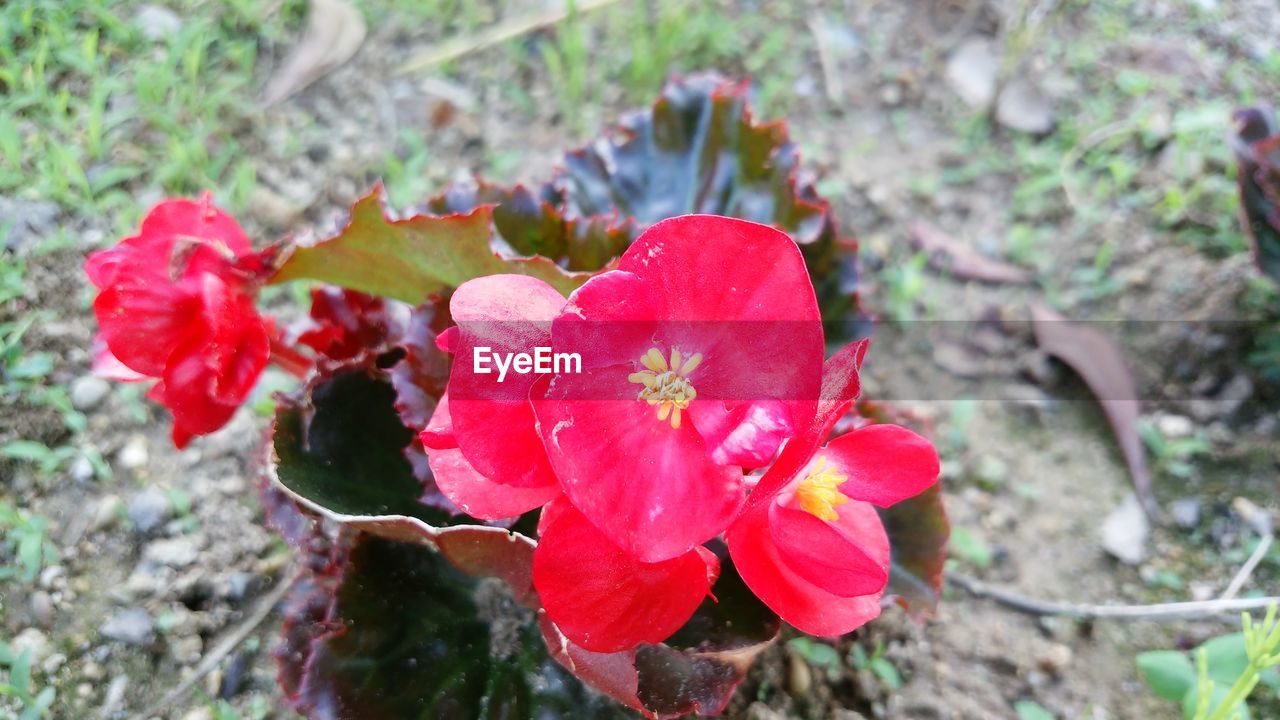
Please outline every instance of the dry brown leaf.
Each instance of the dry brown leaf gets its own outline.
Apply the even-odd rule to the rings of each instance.
[[[912,225],[911,232],[914,245],[929,256],[930,265],[936,269],[949,272],[955,277],[993,283],[1027,284],[1033,280],[1031,274],[1023,269],[1005,262],[986,257],[970,246],[957,240],[927,222],[917,221]]]
[[[1130,372],[1122,349],[1113,338],[1093,328],[1069,320],[1054,310],[1042,304],[1033,304],[1031,310],[1035,335],[1040,348],[1064,362],[1083,379],[1102,407],[1116,437],[1134,484],[1136,494],[1149,518],[1155,519],[1158,513],[1143,445],[1138,429],[1140,406],[1135,382]]]
[[[360,47],[367,34],[367,27],[361,12],[345,0],[311,0],[306,27],[300,40],[263,88],[261,95],[263,106],[270,106],[300,91],[350,59]]]

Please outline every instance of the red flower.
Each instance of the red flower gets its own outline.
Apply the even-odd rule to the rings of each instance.
[[[812,427],[792,442],[758,484],[744,512],[725,535],[735,567],[756,596],[797,629],[813,635],[841,635],[880,615],[880,599],[887,583],[890,558],[889,542],[875,507],[886,507],[923,491],[937,480],[939,469],[937,453],[927,440],[904,428],[892,425],[873,425],[838,436],[821,448],[816,447],[858,394],[857,371],[866,348],[865,342],[849,346],[826,362],[822,402]]]
[[[679,629],[694,613],[719,574],[719,562],[711,552],[699,546],[677,557],[655,563],[642,563],[618,547],[563,498],[544,507],[539,525],[540,540],[534,554],[533,580],[543,607],[563,635],[581,648],[595,652],[613,652],[632,649],[640,643],[660,643]]]
[[[544,504],[561,493],[536,428],[529,394],[537,376],[512,372],[499,381],[497,373],[473,373],[475,347],[486,347],[493,355],[534,351],[534,347],[550,345],[550,323],[566,302],[556,290],[539,280],[519,275],[495,275],[464,282],[451,296],[449,310],[456,325],[443,333],[436,343],[455,356],[447,392],[421,436],[435,480],[445,496],[471,516],[486,520],[513,517]]]
[[[594,277],[574,293],[552,326],[553,351],[580,353],[582,373],[563,373],[541,380],[532,393],[538,425],[552,467],[568,499],[595,527],[632,557],[648,563],[678,558],[726,529],[745,498],[744,470],[768,464],[784,440],[810,424],[821,380],[823,337],[817,302],[801,254],[789,236],[767,226],[716,216],[685,216],[662,221],[646,230],[619,260],[617,269]]]
[[[90,255],[84,268],[99,293],[93,304],[104,348],[96,354],[95,366],[118,378],[128,371],[159,380],[147,396],[167,407],[174,415],[173,440],[178,447],[184,447],[192,436],[210,433],[224,425],[250,392],[269,357],[268,329],[254,306],[253,278],[237,262],[251,254],[250,243],[233,219],[212,205],[207,195],[198,200],[175,199],[161,202],[144,218],[139,234],[125,239],[113,247]]]

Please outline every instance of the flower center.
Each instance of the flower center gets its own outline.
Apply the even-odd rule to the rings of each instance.
[[[681,425],[681,414],[696,397],[696,392],[688,377],[702,362],[701,352],[685,358],[678,348],[672,347],[669,361],[656,346],[648,350],[638,361],[647,369],[632,373],[628,377],[629,382],[643,385],[636,399],[657,407],[657,417],[659,421],[669,420],[672,428],[677,430]]]
[[[806,478],[800,483],[795,493],[802,509],[825,521],[835,521],[839,517],[835,508],[849,502],[849,498],[839,491],[839,486],[849,478],[826,466],[826,456],[819,456],[817,462]]]

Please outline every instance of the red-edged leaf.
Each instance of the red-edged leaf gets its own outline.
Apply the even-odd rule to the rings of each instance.
[[[566,273],[547,258],[502,257],[490,242],[493,213],[491,206],[480,206],[468,213],[442,216],[416,215],[400,220],[391,220],[383,209],[380,185],[353,205],[349,222],[337,235],[309,246],[299,246],[285,256],[271,282],[276,283],[299,279],[311,279],[415,304],[425,302],[430,296],[479,276],[504,273],[525,274],[540,278],[567,294],[586,278]]]
[[[1277,132],[1274,114],[1270,110],[1259,108],[1249,108],[1235,111],[1236,132],[1232,144],[1237,158],[1241,221],[1250,238],[1258,267],[1275,281],[1280,283],[1280,136]]]

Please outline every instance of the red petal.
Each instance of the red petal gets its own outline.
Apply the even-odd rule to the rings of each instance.
[[[449,385],[455,439],[468,462],[483,475],[506,484],[530,488],[554,485],[555,479],[535,426],[535,419],[528,393],[538,376],[533,373],[522,374],[509,369],[502,380],[491,362],[488,373],[476,373],[476,347],[487,347],[494,356],[510,353],[533,353],[537,347],[550,347],[550,322],[564,305],[564,299],[555,289],[540,280],[518,275],[495,275],[464,282],[451,297],[450,312],[458,327]]]
[[[583,369],[589,369],[636,361],[653,346],[659,313],[652,289],[636,276],[628,272],[612,271],[595,276],[571,294],[561,314],[555,319],[552,333],[555,350],[565,352],[575,352],[581,354]]]
[[[195,200],[181,198],[164,200],[152,208],[143,220],[139,235],[144,237],[179,238],[183,237],[218,242],[234,256],[248,254],[253,250],[243,231],[232,217],[212,204],[211,196],[206,194]]]
[[[421,435],[431,470],[437,486],[448,499],[470,516],[485,520],[493,520],[515,517],[545,504],[561,493],[557,484],[553,484],[530,488],[518,487],[495,482],[476,471],[457,448],[439,448],[447,443],[442,439],[452,436],[451,420],[447,393],[441,399],[427,427]]]
[[[144,380],[149,377],[129,368],[113,355],[103,340],[99,337],[95,337],[93,341],[93,351],[92,370],[95,375],[108,379],[124,382],[136,382]]]
[[[752,403],[736,403],[728,407],[723,401],[708,400],[692,402],[688,410],[696,428],[707,444],[710,458],[719,464],[755,468],[761,467],[773,460],[782,442],[794,433],[787,407],[782,402],[766,400]]]
[[[863,503],[847,504],[836,509],[841,518],[829,523],[804,510],[773,503],[770,507],[769,528],[774,544],[791,569],[816,587],[842,597],[854,597],[883,591],[888,579],[889,549],[883,528],[875,512]],[[862,542],[878,543],[883,539],[883,543],[867,549]]]
[[[121,276],[117,282],[103,290],[94,301],[94,310],[100,326],[100,336],[117,358],[130,369],[148,376],[159,377],[163,372],[173,349],[201,331],[198,315],[198,303],[191,285],[179,286],[146,274],[140,271]]]
[[[882,424],[869,426],[842,435],[832,440],[818,455],[827,457],[828,467],[849,479],[840,485],[840,491],[848,497],[885,508],[922,492],[937,481],[940,470],[938,455],[933,445],[925,438],[901,426]]]
[[[681,627],[691,616],[708,592],[711,572],[704,556],[693,549],[673,559],[651,564],[639,562],[612,543],[581,514],[571,509],[557,509],[557,516],[539,542],[534,555],[534,584],[547,615],[567,638],[588,651],[612,652],[630,649],[641,643],[660,643]]]
[[[725,535],[735,567],[754,594],[793,627],[808,634],[828,636],[840,635],[854,630],[879,615],[881,591],[854,597],[841,597],[811,583],[789,565],[789,560],[773,541],[767,508],[761,507],[744,514]],[[876,513],[870,505],[850,503],[839,509],[862,516]],[[887,539],[882,542],[887,553]],[[863,509],[852,509],[856,505]]]
[[[536,387],[533,395],[539,430],[562,488],[574,505],[619,546],[640,560],[655,562],[677,557],[721,533],[734,517],[744,497],[741,469],[717,464],[708,459],[705,444],[690,422],[675,430],[667,420],[659,420],[654,407],[635,400],[588,399],[615,396],[617,384],[627,385],[628,366],[617,366],[560,376],[546,388],[544,398]]]

